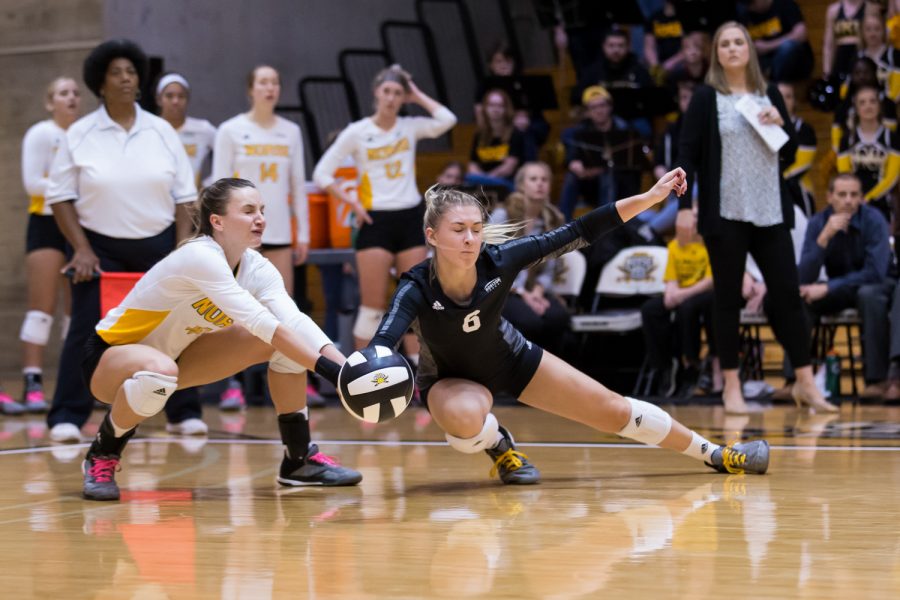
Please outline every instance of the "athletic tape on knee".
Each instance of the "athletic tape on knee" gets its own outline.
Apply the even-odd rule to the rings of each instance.
[[[27,311],[20,330],[20,340],[28,343],[45,346],[49,340],[50,330],[54,320],[53,316],[38,310]]]
[[[280,324],[289,328],[307,344],[316,351],[327,345],[332,343],[325,333],[306,314],[298,312],[295,316]],[[269,360],[269,366],[274,372],[296,374],[303,373],[307,369],[278,351],[274,351]]]
[[[449,433],[445,434],[446,439],[451,447],[460,452],[468,454],[473,454],[492,447],[496,441],[499,433],[499,425],[495,417],[492,413],[488,413],[485,419],[483,427],[480,433],[473,437],[464,439],[453,436]]]
[[[377,332],[382,319],[386,311],[379,309],[363,306],[359,306],[358,313],[352,332],[354,337],[368,341],[372,339]]]
[[[150,417],[160,412],[171,395],[177,388],[177,377],[165,375],[147,371],[138,371],[123,383],[124,392],[127,401],[132,410],[137,414],[144,417]]]
[[[657,445],[668,436],[672,425],[672,420],[670,415],[653,404],[627,397],[626,399],[631,404],[631,414],[628,424],[620,431],[619,435],[650,445]]]

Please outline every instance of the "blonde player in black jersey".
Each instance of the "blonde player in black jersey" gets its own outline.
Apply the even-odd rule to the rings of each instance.
[[[355,485],[363,477],[321,453],[311,441],[305,392],[307,368],[313,368],[334,381],[343,356],[309,317],[300,312],[286,290],[277,269],[254,248],[259,247],[266,224],[263,199],[251,181],[228,178],[206,187],[199,198],[198,234],[156,264],[139,280],[130,293],[97,324],[83,351],[82,377],[96,398],[112,406],[84,460],[84,497],[96,500],[118,500],[120,491],[114,479],[123,449],[139,424],[161,411],[175,390],[215,382],[259,362],[269,362],[268,382],[286,452],[276,481],[285,486],[318,485]]]
[[[474,197],[456,190],[433,188],[426,193],[425,236],[435,255],[404,274],[385,317],[371,343],[393,348],[410,325],[418,335],[422,353],[416,382],[435,421],[445,432],[450,446],[463,453],[487,452],[504,484],[530,484],[539,481],[539,473],[523,453],[516,451],[512,435],[499,425],[491,410],[494,394],[503,392],[519,398],[521,402],[604,431],[674,450],[703,461],[719,472],[765,473],[770,455],[765,440],[719,447],[672,419],[668,414],[650,403],[619,395],[526,339],[500,315],[518,271],[543,259],[556,256],[591,243],[609,231],[667,197],[673,191],[683,195],[687,186],[683,169],[667,172],[650,191],[601,207],[566,225],[540,235],[511,239],[510,225],[487,225],[484,209]]]
[[[66,261],[65,240],[53,217],[51,208],[45,201],[50,166],[66,130],[80,115],[80,91],[77,82],[67,77],[59,77],[48,86],[44,105],[51,117],[34,125],[27,131],[22,144],[22,171],[24,187],[29,197],[29,218],[26,236],[26,266],[28,293],[28,309],[20,331],[20,339],[23,343],[23,364],[24,388],[22,404],[15,402],[11,396],[0,390],[0,414],[16,414],[26,410],[30,412],[45,412],[47,408],[42,382],[43,353],[49,337],[60,288],[65,296],[65,317],[61,338],[65,338],[70,310],[69,290],[59,273]]]

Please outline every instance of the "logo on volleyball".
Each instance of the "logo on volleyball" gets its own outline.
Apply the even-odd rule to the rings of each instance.
[[[372,383],[377,387],[382,384],[385,384],[389,382],[388,377],[386,374],[379,372],[373,375]]]

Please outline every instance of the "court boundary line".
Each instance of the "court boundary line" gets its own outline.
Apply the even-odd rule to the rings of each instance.
[[[140,438],[131,440],[129,444],[198,442],[203,440],[205,444],[223,445],[227,444],[250,445],[282,445],[281,440],[269,439],[234,439],[191,437],[169,438]],[[517,446],[541,448],[559,448],[651,450],[659,447],[640,444],[600,442],[537,442],[523,443],[517,442]],[[312,440],[317,444],[339,446],[372,446],[395,447],[428,446],[448,446],[444,441],[377,440],[326,440]],[[900,452],[900,446],[823,446],[801,445],[770,445],[771,450],[810,450],[832,452],[838,451],[875,452]],[[90,441],[76,444],[41,446],[0,450],[0,456],[39,453],[69,448],[86,448],[90,446]]]

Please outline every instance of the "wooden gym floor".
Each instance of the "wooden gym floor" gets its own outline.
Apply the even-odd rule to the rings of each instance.
[[[207,408],[210,437],[185,441],[167,436],[158,417],[146,424],[127,448],[118,478],[124,494],[121,503],[101,503],[82,500],[79,463],[87,444],[64,446],[49,444],[43,417],[0,419],[0,596],[14,598],[371,598],[896,598],[900,587],[900,407],[854,407],[845,403],[840,416],[802,416],[784,405],[747,417],[724,417],[720,407],[671,407],[675,417],[719,442],[764,436],[774,447],[768,476],[719,475],[685,457],[658,449],[640,447],[524,407],[497,407],[497,415],[544,474],[541,485],[520,487],[504,486],[488,477],[489,461],[484,455],[465,456],[451,450],[425,412],[412,408],[393,423],[368,428],[334,407],[313,410],[314,434],[323,451],[364,472],[363,484],[352,488],[280,488],[273,482],[281,451],[272,409],[256,408],[229,416]],[[97,411],[85,433],[96,431]]]

